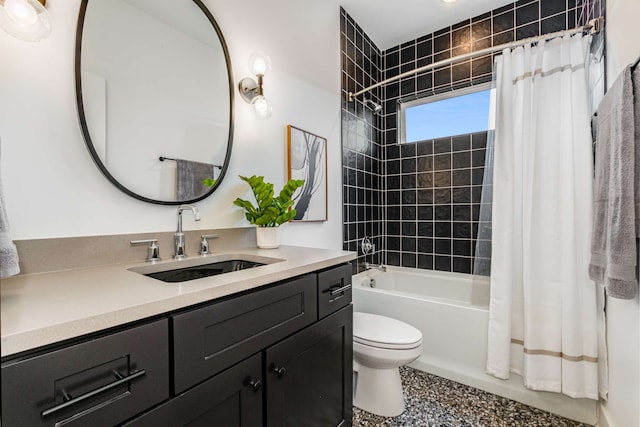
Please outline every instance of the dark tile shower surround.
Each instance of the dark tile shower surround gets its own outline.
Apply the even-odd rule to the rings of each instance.
[[[480,203],[487,133],[483,132],[403,145],[397,145],[397,110],[399,101],[408,101],[492,81],[493,55],[483,56],[408,77],[376,89],[352,102],[347,102],[347,94],[407,71],[464,53],[543,34],[572,28],[604,13],[604,0],[521,0],[380,52],[354,20],[341,8],[343,165],[344,211],[344,249],[359,250],[357,243],[364,235],[373,236],[377,247],[383,249],[383,262],[392,265],[468,273],[472,271],[479,227],[490,227],[490,222],[479,222]],[[365,95],[384,106],[381,115],[375,115],[360,102]],[[490,263],[489,259],[476,259],[475,262]],[[479,241],[480,245],[490,246],[490,241]]]
[[[479,218],[487,136],[487,132],[475,133],[399,146],[394,144],[386,147],[386,223],[387,227],[386,248],[386,262],[391,265],[471,273]]]
[[[374,263],[383,262],[384,233],[382,208],[384,204],[384,185],[382,150],[382,122],[380,116],[374,115],[371,109],[363,105],[361,96],[358,101],[349,102],[347,93],[357,91],[380,81],[383,75],[382,65],[383,61],[380,51],[354,20],[341,8],[340,18],[341,38],[342,88],[342,137],[343,209],[343,246],[345,250],[357,251],[360,255],[357,263],[353,263],[354,273],[361,270],[363,261]],[[366,236],[370,237],[377,250],[373,255],[363,256],[360,250],[360,241]],[[377,103],[381,102],[380,95],[381,89],[370,91],[367,97]]]

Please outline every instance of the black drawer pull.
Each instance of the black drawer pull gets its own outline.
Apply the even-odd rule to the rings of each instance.
[[[73,398],[51,408],[41,412],[41,417],[44,418],[55,413],[102,393],[127,383],[135,379],[146,375],[146,371],[142,369],[131,374],[116,381],[84,394],[78,397]],[[68,394],[64,393],[67,397]]]
[[[352,288],[352,284],[348,284],[346,285],[338,288],[332,287],[323,291],[324,292],[330,292],[331,297],[332,296],[336,296],[343,293],[348,290]]]

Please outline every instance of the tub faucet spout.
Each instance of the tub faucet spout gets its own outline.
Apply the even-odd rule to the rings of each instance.
[[[374,264],[367,262],[365,262],[364,265],[365,270],[369,270],[374,269],[378,270],[382,272],[386,272],[386,266],[385,266],[382,264]]]
[[[191,210],[193,214],[195,221],[200,221],[200,215],[199,210],[196,206],[186,205],[180,205],[177,210],[177,230],[174,236],[174,248],[175,250],[173,258],[176,259],[182,259],[187,257],[185,250],[185,237],[182,228],[182,212],[185,210]]]

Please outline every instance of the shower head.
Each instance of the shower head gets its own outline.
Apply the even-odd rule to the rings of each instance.
[[[364,98],[363,101],[364,105],[368,105],[371,109],[372,108],[374,114],[379,113],[384,108],[379,104],[370,99]]]

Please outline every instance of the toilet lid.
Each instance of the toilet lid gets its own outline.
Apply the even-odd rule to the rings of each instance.
[[[363,344],[381,348],[400,349],[408,349],[418,347],[422,342],[422,333],[416,328],[401,321],[387,317],[368,313],[355,312],[354,315],[353,329],[354,341]]]

